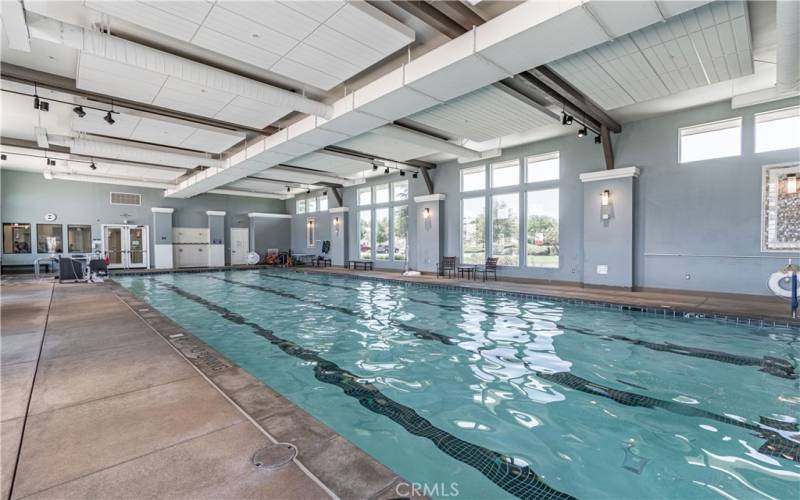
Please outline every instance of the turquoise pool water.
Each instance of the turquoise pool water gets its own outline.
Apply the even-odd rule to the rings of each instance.
[[[533,300],[276,270],[115,277],[121,284],[405,478],[427,486],[433,495],[484,498],[797,498],[800,487],[797,420],[800,398],[795,372],[800,347],[797,330],[752,328],[699,319],[677,319],[542,300]]]

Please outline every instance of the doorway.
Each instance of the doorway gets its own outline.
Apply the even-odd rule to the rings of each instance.
[[[242,265],[247,264],[247,255],[249,252],[249,228],[230,228],[230,240],[231,244],[230,248],[231,254],[231,265]]]
[[[141,225],[130,225],[108,224],[101,225],[103,237],[103,252],[109,259],[108,267],[112,269],[149,268],[149,227]]]

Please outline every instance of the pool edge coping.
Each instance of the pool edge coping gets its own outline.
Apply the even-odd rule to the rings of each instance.
[[[359,466],[372,468],[373,477],[391,477],[389,481],[360,497],[372,500],[395,497],[391,495],[399,484],[413,484],[262,381],[164,314],[151,304],[144,301],[115,280],[111,279],[106,281],[114,294],[157,334],[174,349],[235,406],[240,409],[257,428],[271,439],[288,442],[297,448],[297,461],[305,473],[339,498],[347,498],[347,493],[342,491],[341,484],[349,483],[345,472],[356,460]],[[315,432],[309,432],[309,427],[302,427],[293,419],[293,434],[324,436],[313,443],[305,443],[301,448],[289,439],[282,439],[268,428],[265,421],[294,416],[298,414],[303,418],[302,424],[313,427]],[[322,456],[328,470],[322,470],[314,465],[310,467],[300,454],[308,449],[316,457]],[[340,450],[328,449],[325,445],[337,438],[343,441],[351,449],[344,455]],[[272,410],[265,413],[260,405],[275,406]],[[338,461],[342,461],[341,466],[329,467]],[[332,474],[330,468],[338,472]],[[428,497],[413,496],[418,499]],[[341,460],[345,455],[348,461]]]

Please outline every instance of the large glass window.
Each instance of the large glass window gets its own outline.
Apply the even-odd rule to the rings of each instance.
[[[392,201],[402,201],[408,199],[408,193],[409,185],[407,180],[403,181],[396,182],[392,184]]]
[[[31,225],[27,223],[3,223],[3,253],[8,254],[27,254],[31,253]]]
[[[526,182],[530,183],[555,180],[559,180],[559,152],[554,152],[541,155],[530,156],[526,158]]]
[[[358,195],[358,205],[362,206],[365,205],[370,205],[372,202],[372,191],[371,187],[365,187],[363,188],[359,188],[357,193]]]
[[[299,214],[304,214],[306,210],[306,201],[304,200],[296,200],[296,213]]]
[[[390,256],[389,245],[389,233],[390,229],[389,218],[389,208],[379,208],[375,210],[375,256],[376,260],[389,260]]]
[[[91,252],[91,225],[68,225],[68,251],[76,253],[86,253]]]
[[[408,238],[408,208],[407,204],[402,206],[395,206],[393,209],[393,232],[394,260],[404,260],[407,258],[406,249]]]
[[[486,232],[485,209],[485,197],[479,197],[475,198],[466,198],[462,200],[462,254],[461,262],[469,264],[483,264],[485,261],[485,236]]]
[[[800,106],[787,108],[761,113],[755,115],[755,152],[759,153],[800,147]]]
[[[520,255],[519,198],[519,192],[492,196],[492,256],[498,258],[498,264],[508,266],[518,266]]]
[[[363,210],[359,212],[359,257],[362,259],[371,259],[372,257],[371,236],[372,232],[371,228],[372,224],[372,214],[371,210]]]
[[[520,171],[519,166],[519,161],[515,159],[515,160],[492,164],[491,168],[492,180],[492,187],[496,188],[517,185],[520,183],[519,176]]]
[[[389,184],[378,185],[374,186],[375,192],[375,204],[388,203],[389,201]]]
[[[317,211],[316,202],[316,198],[309,198],[306,200],[307,206],[307,211],[308,213],[312,213]]]
[[[527,225],[526,230],[527,238],[526,265],[532,267],[544,267],[555,268],[559,267],[559,189],[548,189],[544,190],[528,191],[527,196]]]
[[[679,130],[680,140],[680,162],[683,163],[718,158],[737,156],[741,154],[741,117],[732,119],[682,128]]]
[[[62,229],[62,225],[58,224],[37,224],[37,249],[38,253],[63,253]]]
[[[329,208],[328,203],[328,199],[327,195],[324,195],[319,198],[318,203],[318,210],[322,212],[323,211],[327,211]]]
[[[468,168],[461,170],[461,191],[464,192],[482,190],[486,188],[486,173],[484,166]]]

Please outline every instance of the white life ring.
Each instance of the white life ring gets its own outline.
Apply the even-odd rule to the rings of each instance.
[[[247,263],[251,265],[255,265],[259,262],[260,258],[259,254],[255,252],[249,252],[247,255]]]
[[[791,285],[791,281],[792,273],[779,271],[771,274],[768,281],[768,287],[775,295],[787,298],[791,298],[792,294]],[[781,287],[781,282],[788,279],[788,288]],[[800,279],[798,281],[800,284]]]

